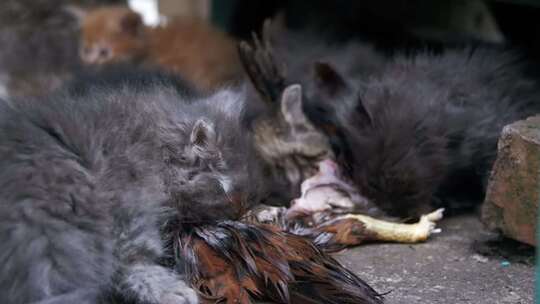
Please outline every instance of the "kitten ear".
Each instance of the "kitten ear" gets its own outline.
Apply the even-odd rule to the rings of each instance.
[[[334,69],[330,64],[323,62],[317,62],[314,64],[315,78],[316,85],[319,91],[323,93],[326,97],[333,98],[348,96],[353,96],[353,91],[346,82],[345,78]],[[359,114],[360,120],[362,124],[373,124],[372,116],[361,97],[355,98],[345,98],[345,102],[341,106],[341,111],[355,111]],[[349,104],[346,100],[351,100]]]
[[[198,119],[195,123],[191,133],[190,140],[192,145],[196,148],[201,151],[210,149],[215,146],[216,142],[216,135],[215,128],[213,124],[203,119]]]
[[[314,65],[314,73],[315,81],[317,88],[323,92],[330,97],[336,97],[343,94],[350,90],[345,80],[330,64],[323,62],[316,62]]]
[[[70,5],[66,5],[62,7],[62,10],[74,18],[75,18],[78,24],[81,25],[88,13],[87,10],[80,6],[79,6],[71,4]]]
[[[298,84],[294,84],[286,87],[282,94],[281,101],[281,112],[284,118],[288,124],[292,126],[299,125],[307,123],[307,119],[304,113],[302,106],[302,87]]]
[[[126,12],[123,16],[121,16],[119,24],[122,31],[131,35],[135,36],[140,34],[143,28],[144,24],[141,16],[137,13],[133,11],[128,11],[130,12]]]
[[[371,125],[373,124],[373,119],[371,114],[369,110],[365,105],[364,102],[361,97],[358,97],[355,111],[359,114],[360,118],[360,122],[364,124]]]

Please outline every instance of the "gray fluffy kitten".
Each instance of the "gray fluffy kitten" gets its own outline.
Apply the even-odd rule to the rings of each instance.
[[[114,83],[85,79],[85,90],[70,89],[43,100],[19,100],[11,105],[0,101],[0,299],[3,304],[38,303],[107,303],[114,296],[133,303],[198,303],[196,294],[183,280],[182,276],[158,263],[168,252],[159,231],[168,220],[175,219],[185,223],[235,218],[257,191],[256,179],[253,175],[249,139],[241,133],[239,119],[243,111],[242,94],[227,89],[205,97],[189,93],[158,77],[138,76],[133,80],[117,78]]]

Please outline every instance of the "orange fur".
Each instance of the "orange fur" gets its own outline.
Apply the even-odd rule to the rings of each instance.
[[[150,27],[143,25],[142,20],[138,14],[126,7],[120,6],[106,6],[89,11],[83,19],[81,31],[81,58],[88,64],[101,64],[124,61],[133,62],[141,60],[144,65],[157,66],[171,72],[177,73],[200,89],[210,90],[240,78],[243,72],[237,55],[235,41],[226,34],[211,26],[206,21],[190,18],[176,18],[166,25],[155,27]]]

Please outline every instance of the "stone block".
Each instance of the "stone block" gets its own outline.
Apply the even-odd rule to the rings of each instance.
[[[498,155],[491,174],[484,203],[482,207],[482,220],[489,229],[502,231],[504,235],[522,242],[536,246],[536,238],[535,234],[538,208],[540,197],[540,115],[505,126],[498,143]]]

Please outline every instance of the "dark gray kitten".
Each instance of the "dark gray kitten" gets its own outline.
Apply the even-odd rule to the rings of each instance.
[[[99,81],[100,75],[83,80],[86,86],[76,86],[42,100],[18,100],[10,105],[0,102],[0,298],[2,303],[107,303],[113,295],[133,303],[198,303],[196,293],[184,282],[182,276],[158,263],[168,253],[160,235],[160,228],[170,220],[179,220],[186,223],[236,218],[241,209],[246,207],[257,191],[257,178],[253,174],[249,138],[240,130],[240,117],[243,111],[243,95],[232,90],[224,90],[203,98],[180,88],[164,78],[138,75],[132,79],[115,78],[114,83]]]
[[[322,95],[335,104],[337,127],[343,135],[342,148],[343,152],[342,165],[347,168],[354,182],[365,196],[391,215],[400,216],[416,216],[431,209],[430,203],[440,204],[457,210],[467,206],[472,207],[483,199],[486,181],[496,155],[497,140],[504,125],[540,112],[540,89],[538,81],[527,75],[524,62],[517,54],[491,49],[445,51],[441,56],[422,53],[411,57],[396,56],[377,73],[362,81],[347,78],[327,65],[319,65],[319,70],[324,71],[324,81],[318,87]]]

